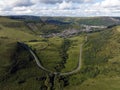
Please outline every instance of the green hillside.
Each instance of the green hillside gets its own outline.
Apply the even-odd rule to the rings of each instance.
[[[36,66],[36,64],[33,59],[33,58],[28,51],[21,47],[17,44],[18,40],[20,42],[24,42],[34,40],[34,39],[37,40],[41,41],[43,39],[30,33],[29,30],[25,29],[24,26],[18,27],[17,28],[13,26],[12,27],[6,26],[2,23],[4,22],[6,24],[7,21],[9,24],[9,25],[14,22],[16,23],[20,21],[16,21],[9,19],[5,18],[1,18],[2,22],[1,20],[0,24],[1,22],[0,27],[1,27],[0,32],[0,90],[20,90],[24,88],[25,89],[33,90],[33,89],[37,90],[42,87],[44,86],[44,80],[42,81],[39,80],[39,78],[44,78],[46,74]],[[34,82],[34,86],[33,83],[30,82]],[[24,82],[24,86],[23,84]],[[32,88],[31,86],[32,85]]]
[[[88,41],[84,44],[83,59],[83,66],[79,73],[75,75],[71,76],[69,81],[71,85],[66,87],[65,90],[74,90],[72,89],[79,90],[114,90],[119,90],[120,88],[119,86],[120,82],[120,68],[119,70],[120,62],[120,31],[119,33],[120,28],[119,26],[108,30],[100,32],[101,33],[88,34]]]
[[[88,19],[89,22],[95,25],[103,25],[101,24],[107,25],[112,23],[104,24],[109,21],[105,19],[102,21],[100,19],[92,18],[73,18],[67,17],[69,18],[60,17],[62,18],[54,17],[42,17],[40,18],[41,22],[32,22],[40,17],[29,17],[24,16],[24,17],[21,21],[20,17],[6,17],[0,17],[0,90],[62,90],[100,90],[119,90],[120,88],[119,83],[120,85],[120,67],[119,69],[120,63],[120,26],[111,27],[107,29],[102,30],[98,32],[86,33],[80,33],[73,36],[64,38],[56,36],[52,37],[46,38],[41,37],[41,35],[50,34],[54,32],[61,32],[67,28],[80,27],[81,23],[79,21],[86,23]],[[18,42],[22,42],[28,45],[33,51],[36,55],[43,66],[47,69],[53,72],[59,72],[57,76],[52,73],[48,73],[39,68],[36,63],[33,57],[28,50],[18,44]],[[67,72],[75,70],[78,65],[79,58],[80,54],[80,45],[83,44],[82,50],[82,66],[81,70],[74,74],[66,76],[59,76],[59,73],[63,72]],[[73,22],[66,25],[64,22]],[[52,22],[46,22],[46,20],[51,20],[52,18]],[[35,18],[33,20],[31,23],[31,18]],[[116,24],[113,21],[112,24]],[[104,20],[107,21],[103,23]]]
[[[43,66],[53,71],[61,71],[63,67],[62,62],[62,56],[65,57],[63,54],[64,47],[61,46],[66,46],[65,43],[67,41],[62,38],[57,37],[46,39],[48,38],[42,38],[31,31],[31,29],[27,28],[24,23],[25,22],[14,20],[8,19],[10,18],[1,17],[0,28],[0,90],[22,90],[20,89],[39,90],[39,89],[43,90],[46,88],[50,87],[50,88],[54,88],[53,84],[54,80],[53,82],[49,82],[52,86],[46,85],[47,79],[49,79],[53,77],[51,76],[42,70],[38,67],[35,61],[29,52],[25,49],[17,44],[17,42],[23,42],[29,45],[34,51],[40,59],[40,62],[42,62]],[[20,23],[22,25],[19,27]],[[62,80],[63,82],[65,81],[63,80]]]

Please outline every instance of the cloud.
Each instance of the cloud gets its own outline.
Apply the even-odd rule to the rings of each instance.
[[[120,0],[0,0],[0,15],[17,15],[21,14],[32,15],[49,16],[120,16]]]
[[[18,7],[25,6],[32,6],[34,3],[29,0],[18,0],[12,4],[15,4],[13,5]]]
[[[113,16],[119,16],[120,14],[119,10],[120,8],[120,0],[103,0],[103,1],[95,3],[95,4],[90,5],[90,8],[86,8],[87,13],[88,12],[91,12],[96,15],[96,14],[99,15]],[[115,12],[117,13],[114,13]]]
[[[120,6],[120,0],[105,0],[99,4],[102,6],[105,7],[113,7]]]
[[[62,0],[39,0],[39,2],[42,3],[51,4],[62,3],[64,1]],[[64,0],[67,2],[80,3],[86,3],[94,1],[92,0]],[[37,0],[37,1],[38,1],[38,0]]]
[[[68,2],[64,1],[58,5],[58,9],[68,9],[72,8],[72,2]]]

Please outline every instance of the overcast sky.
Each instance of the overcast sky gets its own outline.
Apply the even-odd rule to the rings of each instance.
[[[120,16],[120,0],[0,0],[0,15],[29,15],[46,16],[75,16],[79,17],[83,16]]]

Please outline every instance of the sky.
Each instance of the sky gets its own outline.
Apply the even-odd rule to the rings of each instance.
[[[82,17],[99,16],[120,16],[120,0],[0,0],[0,15],[26,15],[43,16],[65,16],[78,17]]]

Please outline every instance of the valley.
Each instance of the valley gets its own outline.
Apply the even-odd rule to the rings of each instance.
[[[26,16],[0,16],[0,90],[89,90],[119,90],[120,88],[119,84],[120,84],[120,53],[120,18],[110,17],[80,17],[82,18],[76,17],[77,18],[71,17],[48,17]]]

